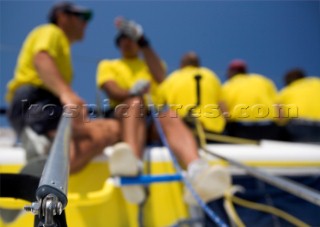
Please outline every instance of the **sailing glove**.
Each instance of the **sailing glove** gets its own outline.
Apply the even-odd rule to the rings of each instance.
[[[150,86],[150,82],[147,80],[138,80],[130,90],[129,92],[130,96],[140,96],[148,92]]]
[[[121,17],[117,17],[115,20],[115,25],[119,32],[124,34],[131,38],[132,40],[136,41],[140,48],[141,47],[145,47],[149,46],[149,42],[148,41],[144,35],[142,26],[134,21],[125,19],[126,18]]]

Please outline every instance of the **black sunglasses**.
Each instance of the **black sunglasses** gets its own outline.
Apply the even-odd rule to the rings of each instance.
[[[77,17],[86,22],[88,22],[91,18],[92,14],[90,12],[86,13],[82,13],[69,11],[66,11],[64,12],[70,15],[73,15]]]

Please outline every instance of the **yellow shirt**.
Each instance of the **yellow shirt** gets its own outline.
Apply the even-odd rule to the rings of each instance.
[[[238,74],[233,77],[223,85],[222,90],[222,99],[225,103],[228,109],[229,113],[229,119],[233,121],[249,121],[251,122],[276,120],[274,116],[278,113],[275,104],[277,91],[275,86],[273,82],[265,77],[261,75],[255,74]]]
[[[43,82],[39,76],[37,71],[34,65],[34,59],[35,55],[41,51],[46,51],[54,60],[57,66],[65,81],[70,84],[72,80],[72,73],[73,75],[72,67],[70,49],[70,45],[68,40],[64,33],[60,28],[53,24],[45,24],[37,27],[29,34],[24,43],[18,58],[14,77],[7,86],[8,90],[6,98],[10,103],[16,90],[20,87],[24,85],[32,85],[38,87],[45,87]]]
[[[154,79],[148,68],[148,67],[144,61],[138,58],[134,59],[123,59],[107,60],[103,60],[99,63],[97,71],[97,85],[100,89],[107,81],[112,81],[116,82],[119,87],[123,89],[128,90],[133,87],[135,83],[139,80],[143,79],[151,81],[151,85],[150,90],[152,96],[155,97],[158,84]],[[112,107],[116,107],[115,106],[120,103],[111,99],[110,103]]]
[[[288,86],[282,89],[278,97],[277,101],[283,108],[284,118],[302,118],[308,120],[313,120],[320,121],[320,78],[312,77],[307,78],[300,79],[293,82]]]
[[[201,76],[200,83],[200,106],[194,109],[194,117],[198,118],[205,128],[207,130],[215,132],[223,132],[225,125],[225,121],[219,109],[218,104],[220,97],[221,85],[219,80],[215,73],[208,69],[203,67],[196,67],[188,66],[174,72],[161,84],[158,91],[157,102],[158,105],[164,104],[168,105],[173,110],[177,111],[178,115],[183,117],[186,116],[190,109],[195,106],[198,100],[197,89],[197,83],[195,78],[196,74]]]

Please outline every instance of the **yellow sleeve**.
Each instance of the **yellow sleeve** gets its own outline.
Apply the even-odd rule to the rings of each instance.
[[[176,73],[174,72],[172,73],[166,77],[164,81],[159,85],[157,91],[156,100],[154,100],[155,103],[159,105],[163,105],[168,104],[170,93],[172,86],[172,79]]]
[[[96,78],[97,87],[100,88],[108,81],[110,80],[114,80],[115,75],[114,74],[112,71],[112,69],[110,61],[106,60],[103,60],[98,64]]]
[[[55,59],[60,55],[59,51],[63,51],[63,44],[62,42],[64,38],[62,33],[63,32],[53,27],[48,27],[45,29],[43,29],[39,32],[37,34],[36,40],[34,40],[33,53],[34,54],[35,54],[41,51],[45,51],[49,53],[49,55]]]
[[[213,78],[214,83],[213,81],[215,91],[217,96],[218,101],[220,101],[222,98],[222,87],[221,82],[219,78],[214,72],[209,70],[209,76],[210,74]]]
[[[270,97],[274,100],[276,100],[277,96],[277,89],[274,83],[270,80],[269,81],[269,93]]]
[[[222,84],[220,92],[220,97],[219,97],[220,99],[219,100],[223,102],[227,102],[228,98],[227,96],[228,92],[227,89],[228,91],[228,87],[227,83],[229,82],[224,82],[226,83]]]
[[[285,100],[286,88],[283,88],[278,94],[276,98],[276,103],[279,104],[284,104],[285,102]]]
[[[166,96],[165,98],[167,83],[167,78],[166,80],[162,82],[159,86],[157,90],[157,95],[155,97],[154,103],[158,105],[161,105],[166,103]]]

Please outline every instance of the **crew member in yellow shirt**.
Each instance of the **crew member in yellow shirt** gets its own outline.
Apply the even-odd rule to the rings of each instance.
[[[111,120],[95,120],[88,123],[86,106],[82,98],[80,98],[72,88],[71,83],[73,79],[73,73],[70,49],[72,44],[83,39],[86,27],[88,22],[92,16],[91,10],[81,7],[69,2],[59,2],[52,7],[49,14],[49,23],[39,26],[32,30],[25,40],[17,61],[14,77],[7,85],[8,90],[6,98],[9,103],[8,117],[15,131],[22,141],[27,150],[27,155],[30,159],[45,155],[48,150],[47,147],[55,136],[59,121],[62,114],[72,114],[72,143],[70,151],[70,164],[71,172],[75,172],[81,169],[96,155],[102,152],[105,147],[114,143],[119,140],[119,125],[117,121]],[[44,140],[42,148],[36,152],[30,144],[35,143],[39,143]],[[30,135],[35,135],[37,141],[30,141]],[[41,171],[37,174],[41,175]]]
[[[141,168],[141,162],[146,143],[147,126],[146,119],[146,115],[148,111],[147,102],[143,97],[148,93],[155,99],[158,87],[165,78],[165,69],[164,65],[144,35],[141,25],[123,18],[117,18],[115,23],[119,33],[116,37],[116,44],[120,51],[122,56],[120,59],[108,60],[104,60],[99,63],[97,71],[97,86],[104,91],[110,99],[112,114],[121,123],[121,137],[123,142],[115,145],[109,157],[110,174],[115,175],[138,175]],[[211,168],[207,162],[199,157],[197,144],[191,132],[179,117],[175,116],[175,113],[168,109],[160,112],[158,118],[171,148],[177,157],[187,169],[188,175],[195,189],[206,202],[221,196],[221,192],[229,185],[230,179],[225,169],[221,167]],[[125,198],[133,203],[142,203],[145,198],[145,192],[142,186],[128,186],[121,188]],[[187,190],[185,196],[185,200],[190,203],[196,203],[189,191]],[[139,58],[140,53],[143,58]],[[218,180],[223,178],[223,182]]]
[[[313,142],[320,143],[320,78],[316,77],[306,77],[305,71],[298,69],[293,69],[287,72],[284,77],[285,87],[280,92],[277,99],[281,112],[282,120],[286,123],[285,127],[290,141],[301,142]]]
[[[201,67],[199,58],[195,52],[189,52],[184,54],[180,63],[180,69],[175,71],[169,75],[167,79],[159,86],[157,103],[166,105],[178,113],[179,116],[189,121],[187,118],[194,118],[200,121],[206,131],[221,134],[224,130],[225,124],[225,120],[220,109],[219,104],[221,92],[221,84],[219,79],[215,73],[209,69],[204,67]]]
[[[263,139],[281,139],[281,133],[279,128],[276,123],[277,114],[276,99],[277,90],[273,82],[267,78],[261,75],[248,73],[246,62],[239,59],[237,59],[232,61],[229,65],[227,73],[228,80],[224,84],[222,88],[222,100],[225,104],[226,109],[224,115],[228,121],[226,128],[228,135],[238,137],[258,140]]]

